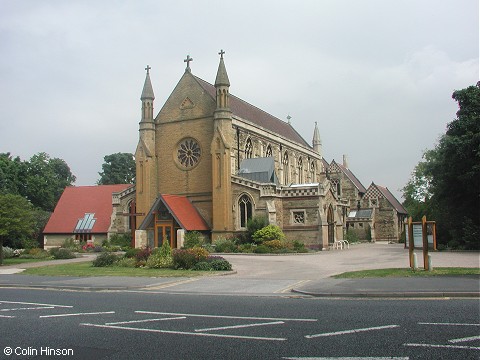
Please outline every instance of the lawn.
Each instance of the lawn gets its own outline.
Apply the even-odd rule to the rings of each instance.
[[[216,273],[212,271],[175,270],[171,269],[152,269],[144,267],[142,268],[134,268],[113,266],[107,267],[93,267],[92,262],[82,262],[80,263],[75,263],[55,265],[44,266],[36,268],[30,268],[21,273],[27,275],[62,276],[79,276],[83,277],[88,276],[117,276],[140,277],[193,277]]]
[[[3,261],[3,265],[15,265],[25,263],[41,262],[46,261],[52,260],[51,258],[35,259],[27,259],[15,257],[16,258],[12,258],[4,259]]]
[[[367,270],[348,272],[332,276],[335,278],[370,278],[393,277],[419,277],[437,276],[460,275],[480,275],[480,268],[444,267],[437,268],[434,268],[433,271],[426,271],[422,269],[418,269],[415,271],[409,268],[394,268],[371,270]]]

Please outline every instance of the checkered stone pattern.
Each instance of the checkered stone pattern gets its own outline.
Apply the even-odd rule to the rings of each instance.
[[[283,196],[286,197],[297,197],[314,196],[318,196],[318,189],[316,188],[305,188],[303,189],[292,189],[284,190],[283,192]]]
[[[377,187],[371,186],[367,191],[364,196],[365,199],[372,198],[383,198],[383,194],[376,188]]]
[[[337,163],[333,162],[331,162],[333,163],[329,165],[328,170],[329,172],[333,173],[337,173],[342,172],[341,168],[339,167]]]

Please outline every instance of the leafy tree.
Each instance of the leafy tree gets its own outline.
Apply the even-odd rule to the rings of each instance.
[[[134,158],[132,154],[128,153],[117,153],[113,154],[104,156],[104,163],[102,166],[103,171],[99,173],[100,177],[97,184],[101,185],[116,184],[133,184],[135,181],[136,167]]]
[[[411,179],[404,189],[407,208],[421,206],[422,197],[418,195],[418,189],[426,195],[423,199],[425,208],[418,211],[431,212],[431,217],[437,221],[439,243],[445,243],[452,242],[469,249],[480,249],[480,81],[476,85],[454,92],[452,97],[458,104],[457,118],[447,125],[447,130],[433,150],[427,150],[424,155],[425,161],[418,164]],[[423,185],[426,190],[421,190]]]
[[[0,194],[0,265],[3,264],[3,245],[9,245],[16,240],[30,238],[34,231],[34,209],[31,203],[22,196],[11,194]]]
[[[22,172],[22,168],[24,164],[19,157],[14,158],[8,153],[0,153],[0,193],[19,194],[21,181],[20,176]]]
[[[53,211],[61,195],[66,187],[72,185],[77,178],[71,173],[70,169],[64,160],[57,158],[51,159],[48,154],[41,152],[31,157],[29,162],[26,163],[23,170],[23,187],[19,194],[26,196],[31,201],[33,205],[46,211]]]

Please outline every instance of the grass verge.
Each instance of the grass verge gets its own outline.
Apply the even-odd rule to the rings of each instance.
[[[51,258],[33,259],[28,259],[20,258],[16,257],[18,258],[12,258],[4,259],[3,261],[3,265],[15,265],[25,263],[41,262],[53,260]]]
[[[443,267],[440,267],[438,268],[434,268],[433,271],[426,271],[422,269],[419,269],[415,271],[409,268],[394,268],[370,270],[347,272],[333,276],[331,277],[339,279],[344,278],[372,278],[395,277],[420,277],[437,276],[460,275],[480,275],[480,268]]]
[[[87,262],[64,264],[44,266],[36,268],[30,268],[21,273],[27,275],[60,276],[77,276],[81,277],[96,276],[118,276],[141,277],[194,277],[214,273],[210,271],[177,270],[169,269],[132,268],[112,266],[108,267],[93,267],[92,262]]]

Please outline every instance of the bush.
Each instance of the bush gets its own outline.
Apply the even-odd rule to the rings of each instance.
[[[235,252],[237,251],[237,247],[235,243],[232,239],[221,238],[217,238],[214,242],[216,252],[225,253]]]
[[[173,267],[176,269],[190,269],[198,262],[195,256],[195,254],[190,251],[192,249],[174,249],[172,253],[173,263]]]
[[[116,266],[121,267],[131,267],[131,268],[135,267],[136,263],[136,262],[134,258],[129,258],[123,257],[113,264]]]
[[[304,243],[297,240],[294,240],[292,244],[292,249],[297,252],[307,252],[309,251],[305,248],[305,244]]]
[[[151,254],[152,253],[152,249],[148,247],[140,249],[137,253],[136,251],[135,258],[137,262],[139,262],[143,261],[146,262],[148,258]]]
[[[258,230],[253,234],[253,238],[255,242],[255,243],[260,244],[264,242],[264,241],[275,240],[283,240],[285,237],[282,231],[279,226],[273,225],[268,225],[263,228],[259,230]]]
[[[254,217],[248,220],[247,223],[247,229],[246,238],[244,242],[242,243],[250,242],[254,241],[253,236],[255,232],[267,226],[268,225],[268,221],[266,217],[264,216],[254,216]]]
[[[32,248],[28,250],[26,250],[18,257],[25,259],[47,259],[51,256],[48,252],[43,249],[39,248]]]
[[[119,259],[120,258],[116,255],[112,253],[106,252],[102,252],[93,262],[93,266],[96,267],[106,267],[114,265]]]
[[[267,246],[263,245],[260,245],[255,248],[254,248],[253,252],[259,254],[265,254],[270,252],[270,250]]]
[[[346,240],[350,243],[354,243],[359,242],[359,238],[356,232],[352,229],[348,229],[345,236],[345,240]]]
[[[150,268],[156,268],[154,269],[165,268],[169,268],[173,267],[174,263],[173,258],[171,255],[164,256],[157,252],[158,253],[153,253],[148,259],[146,262],[146,266]]]
[[[33,239],[23,239],[21,242],[23,248],[26,249],[31,249],[38,248],[39,244],[37,240]]]
[[[73,238],[66,238],[63,243],[61,247],[63,248],[70,249],[74,251],[78,251],[79,246],[78,245]]]
[[[188,248],[199,247],[203,245],[204,241],[203,237],[201,233],[197,231],[190,231],[186,233],[185,232],[184,247],[188,249]]]
[[[268,241],[263,242],[263,245],[273,250],[277,250],[284,249],[286,248],[285,243],[279,240],[270,240]]]
[[[51,248],[49,251],[50,255],[53,256],[54,259],[71,259],[76,257],[74,253],[69,249],[63,248]]]
[[[246,243],[238,246],[238,251],[242,253],[253,253],[256,246],[253,244],[250,243]]]
[[[192,268],[192,270],[201,271],[228,271],[232,270],[232,267],[230,263],[222,257],[216,256],[209,256],[206,260],[196,263]]]
[[[138,253],[142,251],[141,249],[137,248],[129,248],[131,249],[127,249],[124,256],[127,258],[135,258]]]
[[[131,238],[130,234],[114,234],[109,238],[108,242],[109,242],[111,246],[117,246],[121,248],[126,250],[126,249],[131,247]]]
[[[14,254],[14,250],[12,248],[8,247],[3,247],[3,255],[5,259],[9,258],[13,258],[15,256]]]

